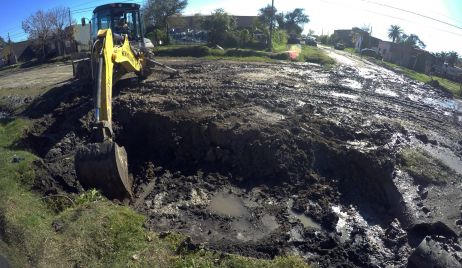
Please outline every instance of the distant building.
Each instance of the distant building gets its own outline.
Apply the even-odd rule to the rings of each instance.
[[[25,41],[17,42],[12,44],[12,53],[10,57],[10,64],[15,64],[13,63],[28,61],[36,57],[36,56],[35,52],[33,48],[34,44],[34,40],[27,40]]]
[[[378,45],[381,40],[370,35],[368,32],[356,27],[351,28],[353,29],[346,29],[334,30],[334,35],[337,40],[342,43],[347,47],[354,47],[358,51],[365,48],[369,48],[373,49],[377,51],[378,49]]]
[[[74,29],[73,34],[74,39],[76,43],[77,49],[78,52],[83,51],[87,51],[91,50],[91,39],[90,34],[91,28],[91,24],[87,24],[84,26],[80,24],[76,24],[78,25],[73,25]]]
[[[337,30],[334,30],[334,35],[338,40],[338,41],[342,43],[347,47],[352,47],[354,46],[354,42],[353,37],[354,37],[354,33],[352,29],[341,29]]]
[[[400,44],[387,41],[380,41],[378,45],[378,52],[382,55],[383,59],[389,62],[408,68],[412,69],[416,71],[425,73],[429,73],[432,67],[435,62],[435,58],[432,54],[427,51],[404,44]]]

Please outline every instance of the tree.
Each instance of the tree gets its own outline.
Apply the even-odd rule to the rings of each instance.
[[[277,9],[274,7],[273,9],[271,5],[266,5],[268,6],[259,9],[259,12],[258,19],[261,23],[269,28],[270,22],[271,24],[271,19],[273,19],[273,25],[275,25],[277,21],[276,20],[275,16],[277,12]]]
[[[277,27],[280,29],[285,29],[285,14],[282,12],[279,13],[275,15],[275,19],[277,24]]]
[[[0,49],[1,49],[6,45],[6,41],[0,36]]]
[[[404,44],[412,46],[412,47],[424,49],[426,46],[424,42],[416,35],[414,34],[410,34],[409,36],[405,34],[402,34],[400,42]]]
[[[22,23],[22,27],[25,32],[29,35],[28,38],[31,39],[35,39],[40,49],[40,53],[43,59],[46,55],[45,50],[46,41],[51,37],[52,33],[52,25],[49,13],[45,12],[42,10],[38,10],[36,13],[31,15],[26,19]]]
[[[441,52],[433,53],[433,54],[437,60],[438,61],[442,63],[444,63],[446,61],[447,55],[449,53],[442,51]]]
[[[273,29],[276,24],[276,19],[275,17],[277,10],[274,6],[270,5],[266,5],[268,6],[262,8],[259,10],[258,21],[262,27],[260,28],[265,31],[263,32],[269,32],[267,33],[269,34],[265,35],[267,42],[268,46],[272,47],[272,42],[271,38]]]
[[[203,28],[208,31],[208,42],[211,44],[219,44],[224,45],[226,39],[236,27],[236,23],[234,17],[231,16],[222,9],[216,9],[211,15],[204,19],[203,24]]]
[[[309,16],[305,14],[304,13],[304,9],[302,8],[297,8],[290,12],[286,13],[284,17],[285,18],[284,27],[289,34],[295,34],[299,36],[303,30],[303,25],[309,22]]]
[[[454,51],[451,51],[447,53],[447,56],[446,61],[448,64],[448,65],[452,66],[456,65],[459,57],[458,53]]]
[[[175,14],[180,13],[184,10],[188,3],[188,0],[147,0],[147,1],[144,7],[144,15],[145,25],[149,27],[149,26],[153,26],[157,28],[165,29],[168,38],[168,25],[167,18]]]
[[[400,39],[402,34],[403,34],[403,30],[400,26],[396,25],[391,25],[389,29],[388,30],[388,36],[391,40],[392,38],[392,42],[395,43],[399,42]]]
[[[65,56],[65,51],[63,41],[72,39],[73,33],[70,27],[71,19],[70,15],[69,8],[63,7],[59,7],[49,10],[48,14],[53,33],[60,46],[60,49]]]
[[[364,24],[360,27],[359,28],[365,32],[369,33],[370,35],[372,32],[372,28],[370,24],[368,25]]]

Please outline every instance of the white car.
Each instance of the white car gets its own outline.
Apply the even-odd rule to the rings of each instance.
[[[154,48],[154,46],[150,39],[146,38],[142,38],[144,39],[145,47],[148,48]]]

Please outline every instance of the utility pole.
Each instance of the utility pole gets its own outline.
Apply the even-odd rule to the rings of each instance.
[[[72,26],[72,23],[71,12],[70,8],[68,8],[69,24],[69,45],[71,49],[71,52],[69,53],[72,53],[73,43],[73,38],[74,30]],[[64,55],[65,53],[65,49],[67,48],[64,48]]]
[[[272,0],[271,11],[270,28],[269,46],[270,51],[272,51],[272,45],[273,29],[274,13],[274,0]]]
[[[11,56],[14,55],[14,60],[16,64],[17,60],[17,59],[12,47],[12,45],[9,32],[8,33],[8,52],[7,57],[8,57],[7,61],[9,66],[11,63]]]

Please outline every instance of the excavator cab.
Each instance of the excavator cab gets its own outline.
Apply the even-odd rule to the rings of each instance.
[[[143,30],[140,13],[140,5],[128,3],[114,3],[100,6],[95,8],[93,12],[92,23],[93,26],[91,34],[92,39],[96,40],[99,30],[104,29],[110,29],[114,35],[127,35],[131,43],[139,42],[143,42]]]

